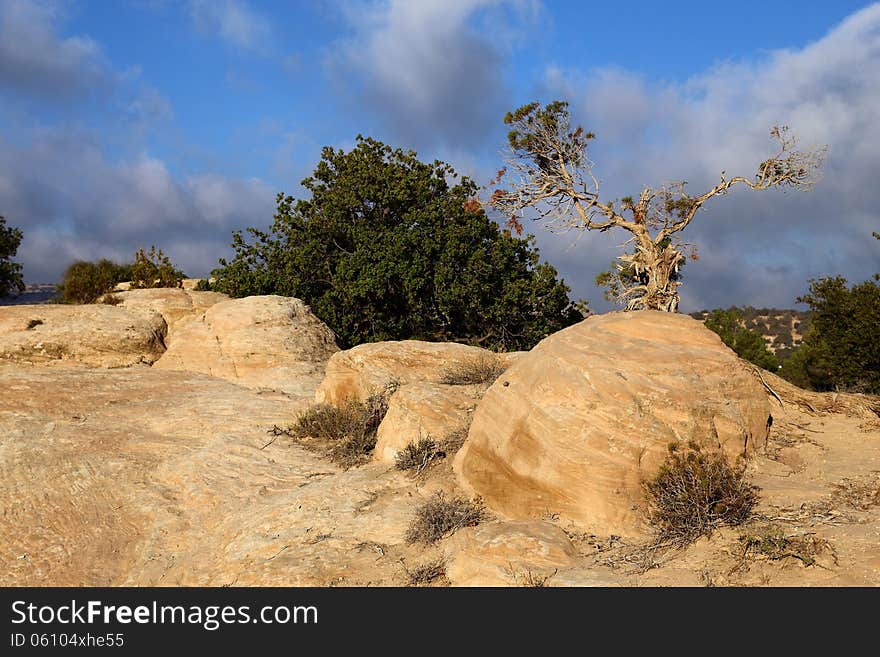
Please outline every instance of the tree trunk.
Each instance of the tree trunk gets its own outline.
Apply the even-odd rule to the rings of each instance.
[[[626,300],[627,310],[656,310],[668,312],[677,312],[679,301],[677,289],[680,285],[678,274],[680,266],[684,259],[679,249],[669,244],[659,244],[653,241],[647,233],[636,236],[636,252],[619,257],[632,275],[632,284],[625,289],[623,296]]]

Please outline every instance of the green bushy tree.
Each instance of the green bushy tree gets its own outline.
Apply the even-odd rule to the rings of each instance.
[[[157,250],[155,246],[151,246],[150,252],[146,252],[141,248],[135,253],[135,260],[131,270],[131,289],[180,287],[185,274],[171,263],[170,259],[165,255],[161,249]]]
[[[0,297],[7,296],[14,292],[23,292],[25,288],[21,272],[22,268],[20,264],[12,261],[17,252],[23,237],[21,230],[11,226],[7,226],[5,218],[0,215]]]
[[[478,187],[443,162],[422,163],[414,152],[395,149],[370,138],[358,137],[356,148],[348,152],[326,147],[313,174],[302,183],[312,196],[301,201],[279,193],[274,223],[269,233],[249,228],[250,242],[238,231],[233,236],[234,257],[212,273],[216,280],[212,288],[236,296],[273,293],[301,298],[335,331],[343,345],[407,338],[462,341],[494,349],[527,349],[548,334],[580,320],[584,314],[568,299],[569,290],[552,266],[541,262],[531,238],[518,238],[489,220],[476,197]]]
[[[880,298],[880,286],[877,281],[867,281],[849,286],[845,278],[838,276],[810,280],[809,293],[798,298],[799,302],[807,303],[811,310],[810,326],[802,346],[783,367],[783,375],[799,385],[819,390],[849,389],[880,394]]]
[[[709,313],[705,320],[705,324],[708,328],[717,333],[724,343],[736,352],[738,356],[774,373],[778,368],[778,363],[776,357],[768,348],[761,334],[746,327],[744,323],[744,316],[740,310],[733,307],[727,310],[718,309]]]
[[[110,291],[120,282],[130,280],[133,266],[129,264],[119,264],[107,259],[103,259],[96,262],[78,261],[70,265],[65,272],[62,282],[58,285],[56,298],[63,303],[72,303],[79,304],[92,303],[104,294]]]

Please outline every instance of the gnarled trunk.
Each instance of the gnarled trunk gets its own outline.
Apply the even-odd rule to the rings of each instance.
[[[655,242],[646,234],[636,236],[636,247],[634,253],[620,256],[622,270],[631,275],[631,284],[625,286],[621,296],[625,301],[627,310],[656,310],[668,312],[677,312],[679,301],[677,290],[680,285],[678,273],[684,258],[680,250],[669,244],[662,245]]]

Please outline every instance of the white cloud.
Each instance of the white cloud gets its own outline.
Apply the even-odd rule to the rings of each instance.
[[[498,0],[389,0],[365,5],[348,6],[347,18],[354,28],[354,36],[337,44],[326,63],[342,89],[351,96],[359,112],[366,108],[389,130],[409,146],[442,144],[458,146],[482,139],[504,109],[503,50],[509,46],[510,26],[534,19],[535,3]],[[476,29],[474,23],[489,11],[494,29]]]
[[[259,51],[265,48],[272,33],[270,21],[242,0],[190,0],[191,16],[197,27],[204,31],[214,33],[230,45],[240,48]]]

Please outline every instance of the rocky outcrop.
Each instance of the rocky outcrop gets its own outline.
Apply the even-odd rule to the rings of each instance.
[[[327,363],[326,374],[316,393],[316,402],[336,404],[350,398],[364,399],[373,392],[417,382],[439,383],[447,369],[457,364],[471,362],[496,354],[480,348],[456,343],[445,342],[439,343],[414,340],[405,340],[363,344],[336,354]],[[508,354],[497,354],[498,358],[507,363],[513,362],[520,352]]]
[[[377,431],[377,442],[372,459],[387,463],[393,463],[398,452],[411,442],[416,443],[422,438],[431,438],[438,442],[442,441],[450,432],[467,427],[477,403],[485,388],[481,386],[446,385],[426,382],[415,382],[401,387],[390,397],[388,410]]]
[[[417,499],[408,478],[375,465],[343,471],[314,453],[291,444],[289,438],[266,434],[273,425],[285,426],[306,403],[283,394],[259,392],[202,374],[142,368],[127,370],[34,367],[0,363],[0,506],[4,509],[0,532],[0,585],[150,586],[163,585],[359,585],[404,583],[400,558],[416,559],[403,539]]]
[[[322,378],[326,361],[338,350],[333,332],[312,314],[308,306],[298,299],[271,295],[220,301],[189,321],[178,323],[167,352],[154,366],[159,369],[201,372],[250,387],[277,390],[297,396],[311,397]]]
[[[741,360],[699,321],[679,314],[645,311],[595,316],[546,338],[505,372],[503,379],[490,388],[478,406],[465,444],[453,464],[461,485],[472,494],[482,496],[491,509],[516,520],[555,514],[595,534],[638,535],[644,531],[641,512],[643,479],[653,476],[673,442],[690,441],[721,450],[734,457],[764,445],[768,433],[769,401],[751,365]]]
[[[134,312],[124,308],[107,305],[69,305],[47,304],[4,307],[0,312],[0,361],[12,361],[26,363],[76,363],[99,367],[125,367],[141,363],[150,364],[157,360],[165,350],[166,323],[160,314],[145,312]]]
[[[536,584],[546,578],[548,583],[562,569],[573,567],[580,562],[578,553],[563,530],[556,526],[542,521],[516,521],[512,522],[495,522],[458,531],[447,543],[446,548],[450,556],[446,572],[448,578],[455,586],[522,586]]]
[[[150,314],[159,313],[165,320],[169,328],[168,343],[172,343],[174,330],[177,324],[202,314],[209,308],[217,303],[228,299],[228,295],[212,292],[189,291],[181,288],[154,288],[152,289],[137,289],[114,293],[111,295],[121,301],[116,305],[132,311]]]

